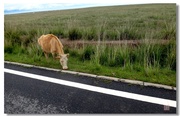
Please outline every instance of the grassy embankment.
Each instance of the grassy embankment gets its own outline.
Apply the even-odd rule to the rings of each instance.
[[[70,54],[68,65],[70,70],[92,73],[96,74],[113,76],[119,78],[125,78],[145,81],[169,85],[176,86],[176,4],[161,4],[153,5],[140,5],[122,6],[106,7],[59,11],[45,12],[10,15],[5,15],[5,33],[5,38],[4,42],[5,46],[4,50],[5,52],[5,60],[25,63],[49,67],[56,68],[60,68],[59,62],[54,60],[51,58],[46,60],[40,48],[37,44],[37,39],[43,34],[51,33],[62,38],[71,40],[96,41],[97,45],[87,45],[83,44],[81,47],[77,46],[70,47],[64,46],[65,53],[69,52]],[[97,44],[101,42],[109,41],[114,40],[118,41],[125,40],[142,40],[143,43],[135,45],[130,45],[126,43],[119,45],[115,45]],[[166,40],[168,41],[162,44],[157,41]],[[157,44],[150,44],[152,40]]]

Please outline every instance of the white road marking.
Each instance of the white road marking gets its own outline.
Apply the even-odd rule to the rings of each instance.
[[[63,85],[77,88],[101,93],[116,96],[126,98],[140,101],[152,103],[166,106],[175,107],[176,109],[176,101],[167,99],[160,98],[148,96],[132,93],[121,91],[110,89],[105,88],[101,87],[94,86],[80,83],[74,82],[58,79],[57,79],[50,77],[38,75],[24,72],[12,70],[10,69],[4,69],[4,72],[9,73],[26,77],[34,79],[36,79],[49,82]]]

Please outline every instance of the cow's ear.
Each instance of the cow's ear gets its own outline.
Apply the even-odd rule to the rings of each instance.
[[[65,55],[67,56],[68,57],[69,57],[69,53]]]

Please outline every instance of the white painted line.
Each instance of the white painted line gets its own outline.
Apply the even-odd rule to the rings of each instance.
[[[32,67],[37,68],[47,70],[58,72],[61,72],[61,70],[57,69],[50,68],[37,66],[34,66]]]
[[[9,69],[4,69],[4,72],[9,73],[26,77],[34,79],[36,79],[49,82],[63,85],[77,88],[101,93],[115,96],[126,98],[140,101],[152,103],[162,105],[173,107],[176,107],[176,101],[172,100],[165,99],[159,98],[148,96],[137,94],[126,92],[110,89],[94,86],[80,83],[74,82],[58,79],[53,78],[45,76],[38,75],[29,73],[21,72],[22,71],[17,71]]]
[[[60,72],[58,71],[65,73],[74,74],[74,75],[78,74],[79,75],[91,77],[103,79],[111,80],[119,82],[119,81],[122,82],[131,84],[135,84],[145,86],[149,86],[154,87],[167,89],[172,90],[176,90],[176,87],[164,85],[151,83],[140,81],[125,79],[117,78],[113,77],[101,76],[85,73],[87,74],[84,73],[84,74],[80,72],[71,71],[67,70],[62,70],[50,68],[43,67],[32,65],[20,63],[7,61],[4,61],[5,63],[17,65],[28,67],[32,67],[48,70],[55,71]]]
[[[74,71],[65,70],[63,70],[60,72],[72,74],[76,75],[78,73]]]
[[[98,76],[96,75],[85,73],[80,73],[82,72],[76,74],[83,76],[94,77],[94,78]]]
[[[175,88],[173,87],[164,85],[151,83],[145,82],[144,81],[144,86],[153,86],[159,88],[165,88],[171,90],[175,90]]]
[[[134,84],[139,85],[143,85],[143,82],[141,81],[132,80],[124,79],[119,79],[119,81],[126,83]]]
[[[16,62],[3,61],[6,63],[11,64],[18,65],[26,67],[33,67],[33,65],[25,64],[20,63]]]
[[[119,81],[119,78],[110,77],[106,76],[97,76],[97,78],[110,80],[113,81]]]

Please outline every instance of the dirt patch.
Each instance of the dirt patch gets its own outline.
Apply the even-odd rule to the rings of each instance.
[[[144,40],[124,40],[108,41],[94,41],[80,40],[76,40],[72,41],[68,39],[62,39],[60,40],[64,46],[72,48],[82,48],[83,46],[92,45],[101,45],[112,46],[116,46],[120,45],[118,46],[127,45],[133,47],[135,47],[141,44],[166,44],[170,41],[168,40],[148,40],[150,39]]]

